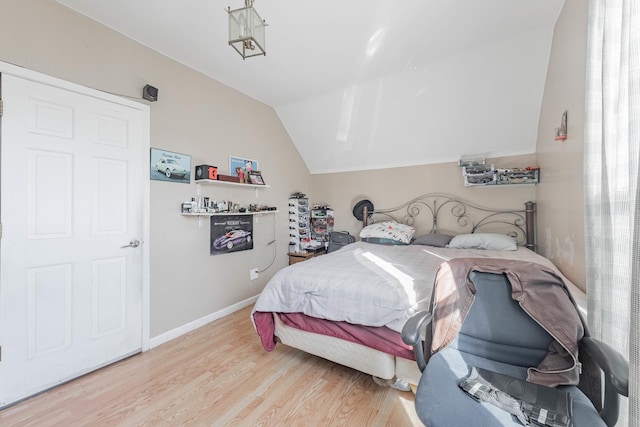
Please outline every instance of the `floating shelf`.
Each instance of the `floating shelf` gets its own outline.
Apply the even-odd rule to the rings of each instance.
[[[256,200],[258,197],[259,190],[265,188],[270,188],[270,186],[268,185],[251,184],[245,183],[240,183],[224,181],[216,180],[203,179],[201,180],[195,180],[196,184],[197,194],[199,197],[201,194],[201,189],[200,184],[207,184],[220,185],[233,186],[238,187],[251,188],[255,189],[255,196]]]
[[[196,184],[201,184],[199,183],[208,184],[215,184],[237,186],[251,188],[270,188],[270,185],[249,184],[247,183],[240,183],[225,181],[215,180],[204,179],[200,180],[195,180]]]
[[[251,212],[225,212],[213,213],[211,212],[207,213],[203,212],[193,213],[181,213],[181,215],[186,216],[215,216],[238,215],[247,215],[245,216],[254,215],[271,214],[279,212],[279,210],[263,210],[265,211]]]
[[[266,211],[250,212],[236,212],[238,213],[231,212],[209,213],[200,212],[198,213],[180,213],[180,215],[185,216],[198,217],[198,226],[199,228],[203,227],[203,217],[223,216],[232,215],[255,216],[261,216],[265,214],[274,214],[280,211],[278,210],[270,210],[272,211],[264,210]]]

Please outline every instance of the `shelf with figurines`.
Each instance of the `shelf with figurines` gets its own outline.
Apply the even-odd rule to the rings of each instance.
[[[254,170],[247,172],[240,167],[236,168],[235,175],[228,175],[218,174],[217,167],[206,165],[197,165],[195,172],[195,180],[196,184],[207,184],[224,185],[239,186],[247,188],[254,188],[258,189],[263,188],[270,188],[270,186],[265,184],[261,171]]]
[[[464,161],[461,159],[459,165],[461,168],[465,186],[484,186],[488,187],[497,186],[495,187],[510,185],[537,185],[540,181],[540,170],[539,166],[532,166],[520,168],[495,168],[494,165],[485,165],[485,159],[483,157],[472,160],[466,159]]]

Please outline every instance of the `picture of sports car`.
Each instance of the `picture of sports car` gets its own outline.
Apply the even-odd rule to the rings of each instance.
[[[213,247],[218,250],[225,249],[229,250],[238,245],[251,242],[251,232],[241,229],[237,229],[229,232],[215,239],[213,243]]]
[[[155,170],[165,174],[168,179],[174,176],[183,178],[188,173],[176,160],[172,159],[160,159],[155,165]]]

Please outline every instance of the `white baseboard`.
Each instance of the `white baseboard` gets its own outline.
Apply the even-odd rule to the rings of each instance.
[[[149,349],[156,347],[180,336],[190,332],[211,322],[219,319],[235,312],[254,303],[259,296],[255,296],[213,313],[162,334],[150,339],[150,344]]]

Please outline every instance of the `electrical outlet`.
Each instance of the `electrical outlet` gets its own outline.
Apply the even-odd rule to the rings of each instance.
[[[250,280],[254,280],[258,278],[259,277],[259,273],[257,268],[254,268],[250,270]]]

